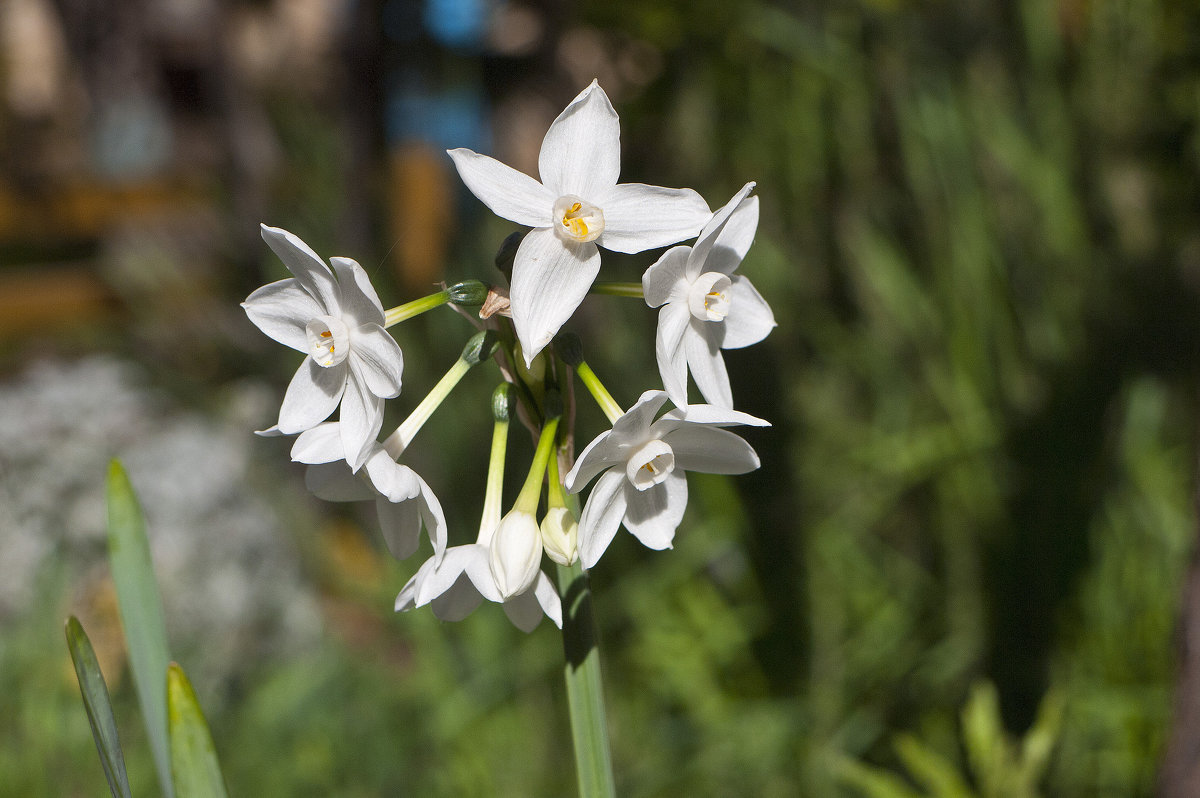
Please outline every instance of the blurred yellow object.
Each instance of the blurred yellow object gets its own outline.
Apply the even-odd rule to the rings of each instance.
[[[65,237],[95,237],[102,234],[117,221],[159,211],[165,208],[177,209],[190,205],[204,206],[208,204],[200,191],[178,181],[165,179],[116,184],[93,181],[75,181],[49,185],[34,193],[21,193],[0,180],[0,240],[49,238],[60,241]]]
[[[45,327],[92,322],[113,314],[116,309],[115,297],[100,277],[91,270],[83,267],[54,265],[0,271],[0,334],[18,334]]]
[[[425,145],[410,144],[394,148],[389,157],[390,234],[394,242],[397,261],[395,272],[397,281],[407,293],[428,293],[430,287],[443,279],[448,234],[450,227],[452,197],[449,180],[448,162],[443,153]]]

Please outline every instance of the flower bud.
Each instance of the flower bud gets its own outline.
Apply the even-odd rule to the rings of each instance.
[[[468,341],[463,350],[460,359],[473,366],[491,357],[500,341],[492,330],[485,330],[477,333]]]
[[[583,361],[582,344],[578,335],[572,332],[563,332],[556,336],[553,343],[556,352],[561,359],[571,367],[578,367]]]
[[[447,288],[450,303],[457,305],[479,306],[483,304],[489,293],[489,286],[478,280],[465,280]]]
[[[494,260],[495,266],[511,281],[513,265],[516,253],[527,231],[518,231],[507,236],[498,250]]]
[[[531,386],[541,385],[545,382],[546,368],[546,358],[543,351],[534,356],[532,363],[527,366],[521,353],[517,352],[516,363],[517,373],[525,383]]]
[[[542,550],[541,534],[536,520],[532,514],[514,510],[502,519],[491,541],[490,567],[498,589],[505,600],[526,592],[533,584],[539,573]]]
[[[500,384],[493,393],[492,398],[492,412],[494,421],[498,423],[506,423],[510,420],[513,402],[513,392],[511,383],[504,382]]]
[[[564,566],[571,566],[578,558],[578,525],[572,513],[565,507],[551,507],[542,521],[540,527],[542,544],[548,556],[555,562]]]

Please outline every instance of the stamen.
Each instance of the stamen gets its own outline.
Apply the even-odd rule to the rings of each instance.
[[[553,211],[554,217],[560,221],[560,226],[556,228],[563,239],[572,242],[590,242],[598,238],[605,228],[602,209],[573,195],[559,197],[555,203]]]
[[[310,355],[319,366],[329,368],[342,362],[350,349],[350,331],[345,323],[339,318],[328,316],[321,316],[310,321],[306,326]]]
[[[731,302],[730,294],[732,282],[728,276],[718,272],[709,272],[701,275],[694,281],[689,293],[688,304],[693,316],[702,321],[723,321],[729,313]]]

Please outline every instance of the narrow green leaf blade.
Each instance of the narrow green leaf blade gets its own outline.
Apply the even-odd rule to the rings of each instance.
[[[105,775],[114,798],[131,798],[129,783],[108,690],[91,643],[77,618],[71,615],[66,624],[66,637],[84,704]]]
[[[167,672],[171,764],[176,794],[180,798],[224,798],[227,794],[211,734],[194,691],[182,668],[172,661]]]
[[[129,653],[129,659],[145,725],[164,795],[168,798],[173,796],[170,771],[165,674],[169,660],[162,603],[154,575],[142,511],[127,475],[120,463],[114,460],[110,465],[108,476],[108,542],[111,569],[117,592],[120,615]]]

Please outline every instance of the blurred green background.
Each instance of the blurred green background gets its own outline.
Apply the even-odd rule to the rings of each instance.
[[[0,601],[0,794],[18,796],[102,795],[103,781],[60,628],[76,612],[101,652],[138,795],[157,791],[125,666],[103,552],[103,476],[108,457],[121,456],[144,500],[176,654],[197,683],[233,795],[570,795],[574,782],[557,634],[547,622],[526,637],[488,605],[461,624],[441,624],[426,610],[394,617],[391,600],[420,562],[391,562],[365,509],[323,505],[307,497],[284,442],[250,435],[270,424],[298,358],[257,333],[236,304],[258,285],[285,275],[257,235],[260,220],[296,232],[322,254],[352,256],[368,268],[387,306],[421,296],[439,279],[497,279],[490,258],[512,226],[494,218],[458,184],[442,148],[467,145],[533,173],[542,132],[567,101],[597,76],[622,115],[623,181],[694,187],[718,208],[747,180],[757,180],[763,222],[742,270],[771,301],[780,325],[763,345],[726,354],[738,407],[775,424],[745,433],[762,456],[762,470],[734,480],[692,475],[690,509],[671,553],[648,552],[622,534],[593,574],[619,794],[630,796],[1121,796],[1194,794],[1162,768],[1172,733],[1183,752],[1200,731],[1177,717],[1184,582],[1194,543],[1200,323],[1200,6],[1180,0],[965,2],[716,0],[563,4],[546,0],[6,1],[0,21]],[[446,505],[454,543],[470,540],[479,521],[492,371],[477,369],[413,447],[413,463]],[[631,300],[598,296],[575,317],[593,366],[623,405],[659,383],[653,364],[653,313]],[[469,325],[446,311],[395,328],[406,355],[405,393],[388,412],[400,419],[458,354]],[[637,280],[654,255],[605,258],[606,279]],[[595,413],[579,419],[584,442],[602,429]]]

